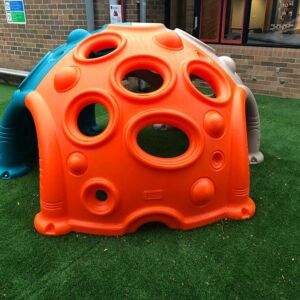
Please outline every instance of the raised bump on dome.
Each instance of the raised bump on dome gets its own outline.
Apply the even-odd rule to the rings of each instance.
[[[191,189],[191,199],[192,203],[198,206],[201,206],[207,204],[212,201],[215,195],[215,187],[213,181],[208,178],[200,178],[200,179],[196,181],[193,185]]]
[[[204,128],[207,133],[212,137],[214,138],[218,138],[222,136],[224,132],[225,128],[225,121],[223,116],[219,113],[215,111],[211,111],[207,113],[206,112],[204,119]]]
[[[176,32],[169,30],[160,33],[154,36],[154,40],[161,46],[168,49],[173,50],[181,50],[183,49],[183,45],[182,41],[180,37]]]
[[[236,72],[236,64],[232,58],[228,56],[223,56],[219,57],[220,60],[225,63],[228,68],[234,73]]]
[[[70,67],[64,67],[58,71],[55,75],[54,80],[54,87],[57,92],[64,92],[69,90],[75,86],[78,81],[80,76],[80,72],[78,67],[68,66]]]
[[[78,41],[90,35],[90,34],[87,30],[81,29],[76,29],[72,31],[71,31],[68,36],[67,38],[67,42],[68,44],[73,42]]]
[[[70,155],[67,160],[67,165],[69,170],[73,175],[77,175],[77,176],[81,175],[85,173],[88,167],[88,160],[86,156],[83,153],[79,152],[75,152],[71,154]]]

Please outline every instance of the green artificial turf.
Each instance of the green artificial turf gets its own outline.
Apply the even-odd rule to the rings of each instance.
[[[265,156],[265,163],[251,167],[251,195],[257,204],[257,211],[254,217],[246,221],[236,221],[224,220],[205,227],[185,232],[169,230],[163,226],[156,224],[145,226],[136,233],[120,237],[105,237],[74,233],[57,237],[49,237],[38,234],[33,227],[33,217],[39,210],[39,197],[38,166],[29,175],[13,180],[0,180],[0,298],[6,299],[90,299],[94,298],[101,299],[299,299],[300,291],[300,184],[299,180],[300,176],[300,101],[263,96],[257,96],[261,116],[262,130],[262,150]],[[0,111],[8,101],[13,88],[0,84]]]

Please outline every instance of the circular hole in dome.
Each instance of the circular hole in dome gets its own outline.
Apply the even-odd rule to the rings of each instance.
[[[103,202],[107,200],[108,198],[107,192],[103,190],[97,190],[95,194],[97,200],[101,202]]]
[[[216,98],[216,93],[209,83],[205,80],[197,75],[193,74],[190,74],[190,79],[193,85],[198,91],[207,96],[211,98]]]
[[[103,48],[103,49],[101,48],[97,50],[97,49],[92,50],[88,55],[88,59],[93,59],[97,58],[102,57],[109,54],[115,50],[116,48],[117,47],[113,47],[109,48]]]
[[[137,136],[137,142],[141,149],[150,155],[162,158],[170,158],[177,157],[183,154],[188,150],[189,146],[189,139],[187,135],[183,131],[176,127],[173,127],[167,124],[151,124],[140,131]]]
[[[128,90],[135,93],[150,93],[155,91],[159,89],[163,84],[163,79],[160,74],[152,70],[143,69],[139,69],[130,72],[126,74],[122,80],[122,85]]]
[[[98,215],[104,215],[108,214],[113,211],[116,206],[118,202],[118,191],[111,182],[104,179],[98,178],[92,178],[84,185],[83,190],[82,199],[85,206],[91,213]]]
[[[80,112],[77,119],[77,125],[80,132],[86,136],[96,136],[102,133],[107,127],[109,120],[109,114],[105,106],[101,104],[97,103],[93,103],[84,107]]]

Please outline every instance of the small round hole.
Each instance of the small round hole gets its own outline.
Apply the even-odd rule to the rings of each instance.
[[[107,109],[101,104],[97,103],[93,103],[84,107],[80,112],[78,116],[77,122],[78,128],[83,135],[88,136],[96,136],[102,133],[106,128],[108,124],[109,120],[109,115]]]
[[[100,178],[92,178],[84,184],[83,189],[82,199],[85,206],[91,213],[98,215],[106,215],[112,212],[115,208],[118,203],[119,196],[118,189],[110,182],[104,179]]]
[[[216,94],[215,92],[208,82],[197,75],[193,74],[190,74],[190,79],[195,88],[203,94],[211,98],[216,98]]]
[[[185,153],[189,147],[189,139],[187,135],[181,130],[179,128],[173,127],[167,124],[152,124],[152,125],[145,127],[138,133],[137,140],[139,146],[147,153],[154,156],[162,158],[168,158],[177,157]]]
[[[160,74],[152,70],[143,69],[139,69],[139,70],[132,71],[126,74],[122,80],[122,83],[125,88],[130,91],[136,93],[148,93],[153,92],[159,89],[163,84],[163,80]]]
[[[106,201],[108,197],[107,193],[103,190],[97,190],[95,195],[97,200],[98,200],[102,202]]]

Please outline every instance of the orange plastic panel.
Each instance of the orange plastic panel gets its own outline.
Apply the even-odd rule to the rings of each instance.
[[[137,230],[144,223],[157,221],[164,223],[171,228],[189,229],[205,225],[223,218],[245,219],[253,215],[255,210],[254,202],[249,198],[249,174],[245,109],[245,88],[233,80],[228,72],[206,48],[196,44],[190,39],[173,31],[167,30],[163,25],[156,24],[145,26],[126,26],[110,25],[103,32],[94,34],[82,41],[55,66],[35,90],[26,97],[26,105],[33,115],[38,135],[40,166],[41,211],[35,216],[35,227],[41,233],[51,235],[63,234],[73,231],[107,235],[120,235]],[[162,123],[176,126],[189,137],[189,150],[177,157],[167,158],[155,157],[143,151],[137,143],[137,135],[144,126]],[[105,106],[109,114],[108,127],[98,136],[86,136],[78,128],[77,119],[81,110],[90,103],[98,103]],[[148,69],[160,74],[164,83],[154,92],[140,94],[129,91],[120,83],[125,75],[139,69]],[[215,92],[215,99],[203,94],[192,85],[190,74],[199,76],[209,83]],[[100,58],[88,59],[89,53],[109,48],[116,49]],[[107,195],[103,201],[97,201],[96,194],[100,189]]]

